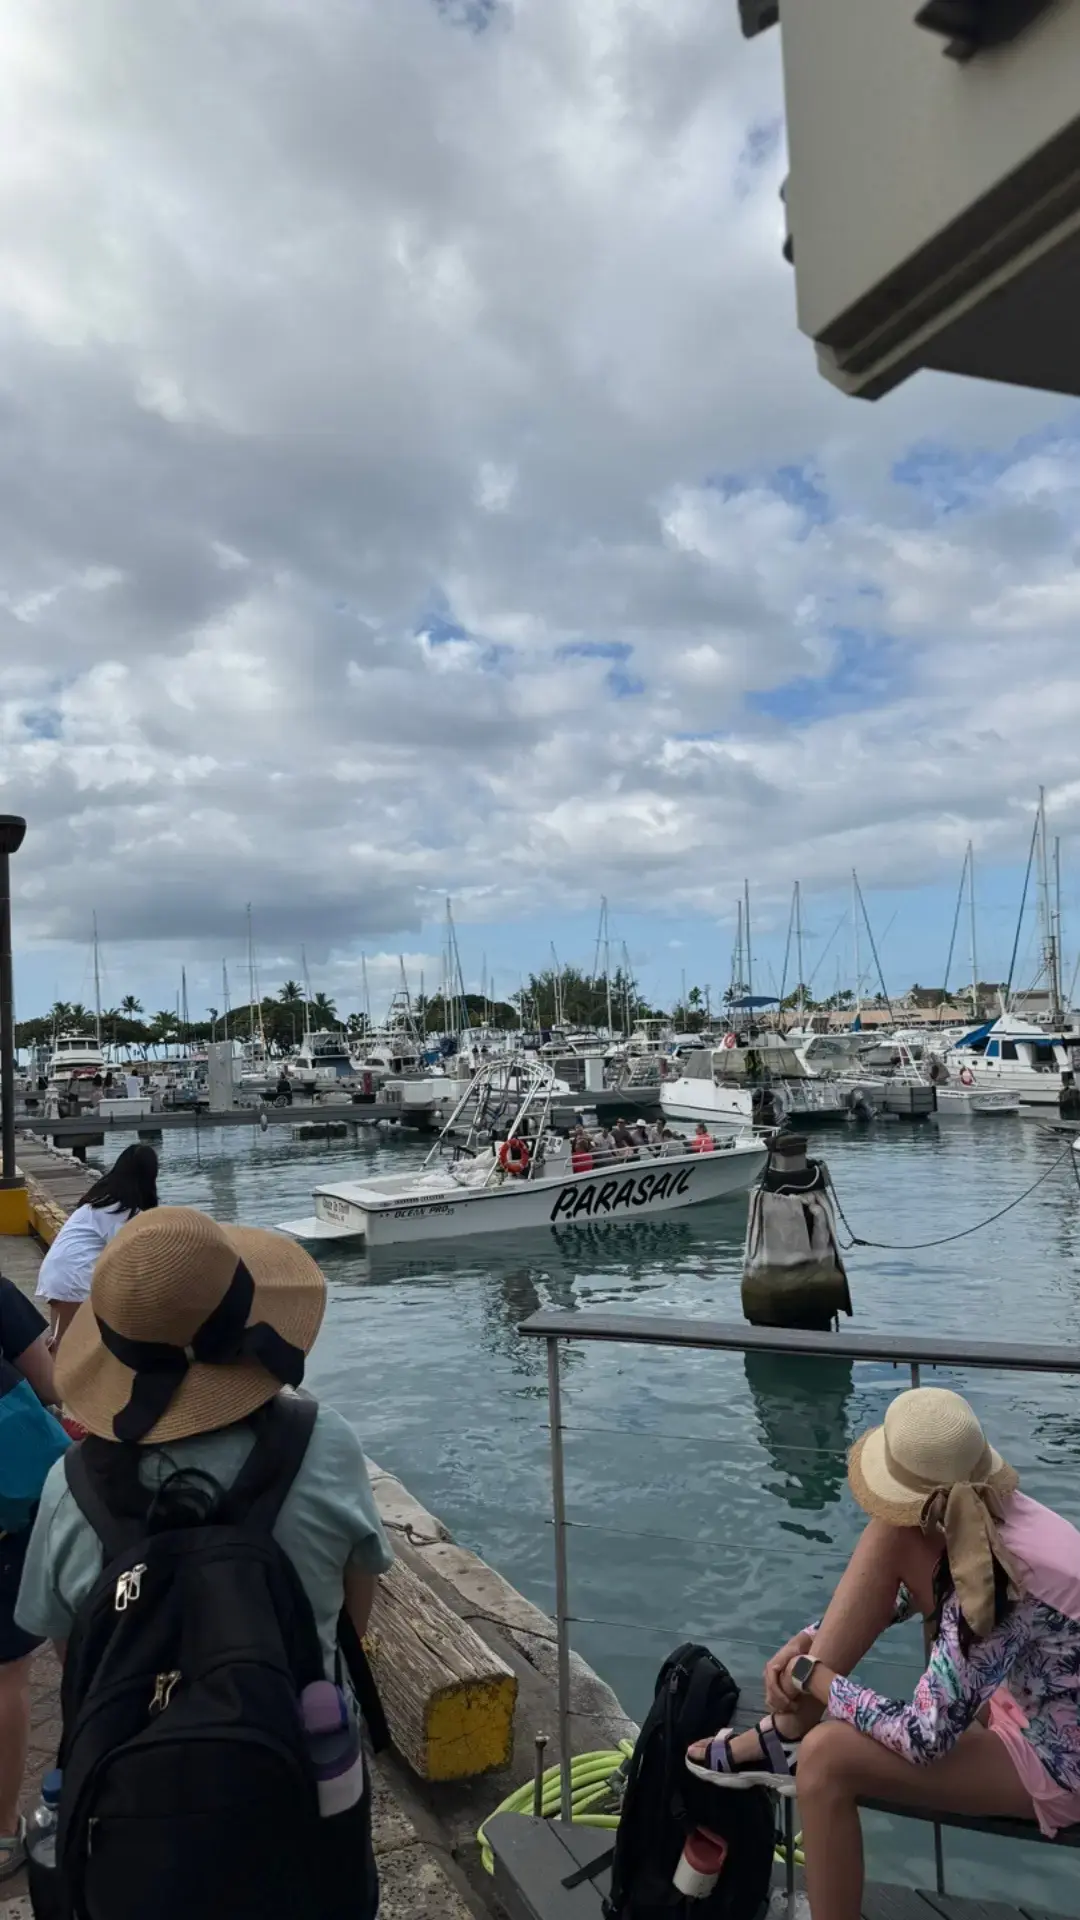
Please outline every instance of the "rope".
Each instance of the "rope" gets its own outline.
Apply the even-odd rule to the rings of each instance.
[[[879,1250],[900,1251],[926,1250],[949,1244],[975,1233],[1002,1218],[1025,1200],[1044,1183],[1066,1158],[1073,1157],[1072,1142],[1027,1189],[987,1218],[954,1233],[917,1243],[899,1243],[879,1242],[857,1235],[845,1215],[830,1174],[829,1185],[839,1218],[850,1237],[843,1250],[858,1246]],[[1080,1171],[1076,1168],[1074,1159],[1074,1173],[1080,1187]]]

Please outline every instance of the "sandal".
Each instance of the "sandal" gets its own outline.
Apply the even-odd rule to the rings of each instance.
[[[741,1790],[757,1787],[765,1787],[786,1797],[793,1797],[797,1792],[796,1776],[797,1758],[801,1740],[786,1740],[777,1732],[773,1718],[766,1715],[752,1730],[757,1733],[765,1767],[740,1765],[733,1758],[731,1744],[737,1730],[729,1728],[719,1732],[707,1746],[705,1765],[687,1758],[686,1767],[695,1776],[719,1787]]]
[[[18,1830],[14,1835],[0,1835],[0,1882],[7,1880],[21,1871],[26,1862],[25,1831],[25,1822],[20,1820]]]

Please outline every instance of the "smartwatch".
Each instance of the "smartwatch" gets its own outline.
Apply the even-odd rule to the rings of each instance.
[[[807,1692],[814,1669],[821,1663],[818,1659],[808,1654],[798,1655],[793,1662],[790,1671],[792,1681],[800,1692]]]

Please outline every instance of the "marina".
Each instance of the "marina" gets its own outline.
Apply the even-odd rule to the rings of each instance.
[[[639,1719],[661,1659],[681,1638],[702,1637],[748,1678],[795,1623],[813,1617],[855,1538],[858,1520],[843,1483],[846,1446],[898,1385],[888,1342],[948,1342],[961,1326],[991,1329],[996,1342],[1030,1344],[1034,1330],[1064,1347],[1080,1346],[1080,1199],[1074,1175],[1057,1133],[1008,1119],[905,1130],[864,1128],[828,1135],[827,1160],[846,1216],[861,1236],[893,1244],[846,1254],[855,1313],[839,1353],[795,1362],[742,1326],[744,1352],[668,1354],[647,1345],[570,1344],[562,1361],[573,1644]],[[374,1456],[544,1612],[554,1611],[543,1346],[518,1330],[538,1310],[738,1321],[745,1204],[708,1206],[623,1227],[599,1221],[457,1240],[451,1248],[389,1247],[377,1258],[348,1243],[324,1251],[331,1303],[311,1385],[357,1422]],[[302,1207],[316,1184],[418,1169],[424,1144],[365,1130],[356,1142],[298,1143],[285,1133],[227,1130],[201,1136],[169,1131],[162,1139],[161,1197],[200,1205],[220,1217],[271,1225]],[[977,1375],[954,1363],[933,1376],[966,1391],[1022,1470],[1026,1489],[1080,1519],[1080,1404],[1075,1383],[1057,1375]],[[1073,1869],[1048,1847],[1004,1847],[975,1833],[949,1832],[949,1886],[977,1896],[1035,1900],[1048,1914],[1074,1911]],[[865,1817],[874,1878],[933,1887],[932,1834],[877,1814]],[[865,1664],[870,1683],[902,1689],[918,1671],[918,1638],[904,1628]],[[1045,1174],[1040,1187],[992,1228],[956,1242],[904,1252],[904,1243],[940,1240],[990,1215]]]

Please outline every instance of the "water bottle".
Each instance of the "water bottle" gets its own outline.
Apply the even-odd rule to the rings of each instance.
[[[308,1685],[300,1695],[301,1715],[316,1778],[321,1818],[330,1818],[356,1805],[363,1797],[365,1781],[360,1729],[354,1712],[342,1689],[326,1680]]]
[[[39,1866],[46,1869],[54,1869],[56,1864],[56,1843],[63,1772],[57,1769],[46,1774],[42,1782],[41,1799],[30,1819],[26,1842],[31,1859]]]
[[[727,1844],[720,1837],[696,1830],[688,1836],[673,1879],[675,1890],[689,1900],[705,1899],[715,1888],[727,1856]]]

